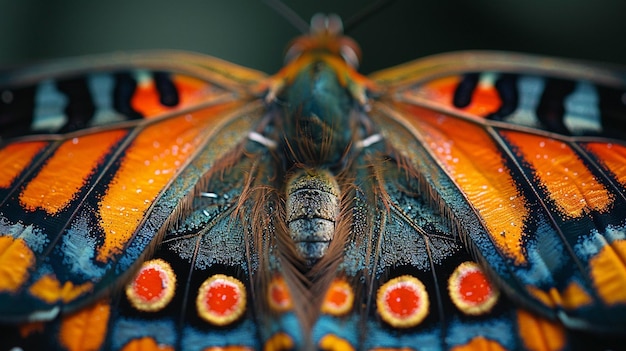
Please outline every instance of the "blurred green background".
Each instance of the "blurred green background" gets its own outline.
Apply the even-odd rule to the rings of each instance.
[[[58,0],[0,0],[0,66],[4,67],[46,59],[97,53],[146,49],[182,49],[208,54],[271,73],[280,68],[284,46],[299,32],[276,12],[257,0],[127,1],[117,0],[102,1]],[[362,46],[364,57],[362,72],[369,72],[435,53],[468,49],[499,49],[616,63],[626,65],[626,0],[486,0],[458,1],[448,0],[432,1],[398,0],[362,23],[350,33]],[[338,0],[292,1],[284,0],[286,4],[307,20],[316,12],[337,13],[345,19],[350,17],[372,1],[342,1]]]

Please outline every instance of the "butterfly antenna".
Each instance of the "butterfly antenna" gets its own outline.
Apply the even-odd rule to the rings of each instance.
[[[378,0],[364,8],[358,13],[347,20],[344,25],[344,32],[347,33],[374,14],[386,7],[392,4],[396,0]]]
[[[303,34],[308,33],[310,28],[308,22],[302,18],[292,9],[279,0],[263,0],[266,4],[281,15],[297,29]]]

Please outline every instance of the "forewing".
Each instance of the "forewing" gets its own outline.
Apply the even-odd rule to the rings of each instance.
[[[149,248],[154,247],[181,210],[181,201],[191,190],[203,173],[212,166],[210,162],[184,178],[178,177],[206,145],[246,103],[255,99],[247,90],[250,85],[263,78],[263,74],[207,57],[173,53],[126,55],[48,65],[9,72],[2,75],[3,93],[2,119],[4,140],[1,145],[0,223],[3,261],[0,278],[0,314],[5,321],[21,321],[53,318],[60,309],[71,310],[84,305],[114,286]],[[220,158],[247,136],[247,128],[228,134],[227,142],[214,150],[213,160]]]
[[[494,276],[511,299],[522,302],[526,307],[578,329],[618,331],[625,327],[626,294],[625,258],[626,212],[623,157],[625,149],[623,127],[626,116],[626,109],[621,99],[624,89],[623,73],[564,61],[503,54],[465,53],[427,59],[378,73],[372,76],[386,91],[385,97],[373,106],[374,113],[392,119],[408,130],[424,149],[427,155],[420,155],[407,148],[390,124],[380,123],[385,137],[425,178],[427,186],[467,246]],[[444,175],[432,170],[431,159],[443,170]]]

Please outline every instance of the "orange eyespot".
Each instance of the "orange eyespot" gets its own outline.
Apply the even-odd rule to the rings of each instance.
[[[353,305],[354,299],[354,294],[352,289],[348,282],[342,279],[335,279],[331,284],[327,292],[321,308],[323,313],[338,316],[344,315],[350,311]]]
[[[290,310],[293,306],[291,296],[287,285],[284,280],[281,276],[275,276],[270,282],[268,288],[268,299],[269,305],[271,309],[277,312],[282,312]]]
[[[416,326],[423,321],[428,314],[429,308],[429,302],[427,293],[424,284],[416,278],[408,275],[404,275],[390,280],[379,288],[376,299],[377,309],[382,319],[391,326],[399,328],[407,328]]]
[[[227,325],[235,321],[241,317],[245,311],[246,303],[246,293],[244,285],[236,278],[220,274],[216,274],[206,280],[199,288],[196,303],[197,311],[199,316],[206,321],[214,325],[221,326]]]

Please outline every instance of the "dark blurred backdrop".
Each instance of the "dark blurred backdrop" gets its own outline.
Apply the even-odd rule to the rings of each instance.
[[[298,33],[286,20],[258,0],[133,1],[127,0],[92,1],[76,0],[43,1],[38,0],[0,0],[0,67],[47,59],[96,53],[145,49],[184,49],[208,54],[271,73],[280,68],[284,46]],[[626,65],[626,1],[622,0],[444,0],[434,1],[398,0],[361,24],[350,33],[361,45],[364,53],[362,71],[369,72],[435,53],[468,49],[498,49],[608,62]],[[334,0],[284,1],[307,20],[316,12],[333,12],[348,19],[371,1],[346,1]]]

